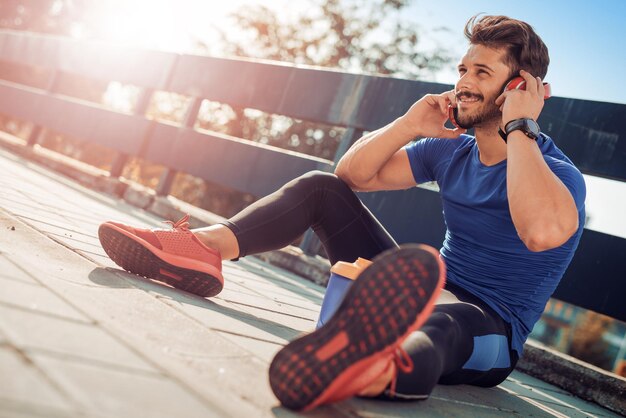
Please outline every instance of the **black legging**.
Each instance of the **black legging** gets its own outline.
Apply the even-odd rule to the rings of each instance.
[[[224,223],[235,233],[240,249],[239,257],[281,248],[291,243],[299,237],[310,227],[315,231],[325,249],[331,264],[341,260],[351,262],[360,257],[371,259],[384,250],[398,246],[395,241],[378,221],[362,203],[346,183],[333,174],[319,171],[312,171],[289,182],[275,192],[257,201]]]
[[[239,257],[281,248],[293,242],[311,226],[323,244],[331,264],[341,261],[351,262],[360,257],[371,259],[385,250],[397,246],[396,242],[358,198],[346,183],[333,174],[317,171],[313,171],[291,181],[275,192],[259,200],[223,223],[233,231],[238,241],[240,252]],[[414,372],[399,375],[394,399],[413,399],[425,397],[430,393],[437,382],[444,384],[472,384],[482,386],[494,386],[504,380],[513,369],[517,360],[517,354],[510,349],[510,326],[496,313],[476,297],[455,286],[447,284],[448,300],[440,300],[430,317],[420,330],[410,335],[403,346],[414,362]],[[485,370],[484,364],[491,364],[484,352],[476,352],[477,348],[483,349],[483,341],[493,341],[492,336],[505,338],[509,360],[507,367],[489,367]],[[482,364],[478,370],[474,369],[476,364]],[[471,359],[480,361],[467,363]]]

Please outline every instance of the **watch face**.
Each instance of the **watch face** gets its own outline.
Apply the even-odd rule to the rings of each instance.
[[[526,124],[526,129],[523,130],[526,135],[534,139],[535,139],[539,136],[540,130],[539,126],[536,121],[535,121],[531,119],[527,119],[525,120]]]
[[[528,123],[528,128],[531,132],[537,134],[534,136],[538,136],[539,134],[539,124],[533,120],[531,119],[526,119],[526,123]]]

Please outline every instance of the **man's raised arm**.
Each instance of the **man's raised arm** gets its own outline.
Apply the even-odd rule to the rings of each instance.
[[[462,129],[447,129],[444,125],[448,118],[448,104],[456,102],[452,90],[438,95],[427,95],[411,106],[407,113],[384,127],[368,134],[359,139],[346,153],[337,164],[335,174],[343,180],[355,190],[360,191],[391,190],[405,189],[415,185],[407,154],[402,148],[406,144],[417,137],[427,137],[456,138],[466,131]]]
[[[543,251],[558,247],[566,242],[578,229],[578,212],[572,194],[559,178],[549,168],[536,142],[530,139],[521,131],[514,131],[508,135],[507,152],[507,193],[512,220],[520,238],[530,251]],[[527,91],[518,90],[504,93],[496,100],[496,104],[502,105],[503,123],[520,118],[530,118],[536,121],[543,106],[544,88],[540,79],[536,79],[526,72],[521,72],[527,83]]]

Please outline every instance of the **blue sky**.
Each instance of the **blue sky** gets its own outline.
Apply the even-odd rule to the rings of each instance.
[[[425,30],[439,26],[446,26],[451,32],[437,40],[462,56],[467,46],[463,33],[463,28],[467,19],[477,13],[501,14],[523,20],[531,24],[549,48],[551,62],[546,80],[552,83],[553,95],[560,96],[621,103],[626,103],[626,88],[623,80],[626,69],[626,33],[624,21],[626,17],[626,0],[602,0],[594,1],[572,0],[568,1],[558,0],[548,1],[528,0],[520,2],[488,0],[452,1],[414,0],[405,17],[416,22]],[[449,72],[438,76],[438,81],[454,83],[454,73]]]

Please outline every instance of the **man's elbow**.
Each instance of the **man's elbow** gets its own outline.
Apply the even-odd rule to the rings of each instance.
[[[352,188],[356,187],[356,186],[348,174],[348,172],[340,167],[338,167],[334,170],[334,174]]]
[[[524,236],[522,239],[527,248],[532,252],[540,252],[545,251],[559,247],[567,242],[575,233],[578,229],[578,221],[576,218],[575,222],[572,222],[566,225],[557,225],[543,226]]]
[[[360,181],[355,174],[348,171],[348,170],[338,167],[334,170],[334,174],[342,180],[352,189],[356,191],[362,191],[366,189],[368,182],[366,181]]]

